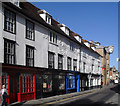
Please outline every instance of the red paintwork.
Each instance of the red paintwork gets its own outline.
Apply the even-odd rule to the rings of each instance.
[[[10,95],[10,76],[8,74],[8,95]],[[10,104],[10,98],[8,98],[8,104]]]
[[[19,93],[17,94],[18,96],[18,101],[21,102],[21,75],[19,75]]]
[[[102,68],[102,70],[105,70],[105,68]]]
[[[26,93],[21,93],[21,101],[26,101],[34,99],[34,92],[30,92]],[[19,95],[18,94],[18,96],[19,96]]]
[[[34,88],[34,99],[36,99],[36,84],[35,86],[36,82],[35,83],[36,76],[34,74],[33,79],[34,83],[33,81],[34,86],[33,84]]]

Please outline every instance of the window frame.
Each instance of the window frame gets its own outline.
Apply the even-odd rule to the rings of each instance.
[[[87,63],[83,62],[83,72],[87,71],[86,70],[86,64]]]
[[[48,68],[53,69],[55,69],[55,65],[54,54],[53,52],[48,52]],[[50,62],[49,60],[51,59],[49,59],[50,55],[49,57],[50,54],[53,55],[53,59],[52,62],[53,66],[51,67],[49,66]]]
[[[73,69],[74,71],[77,71],[77,59],[73,59]],[[74,68],[76,68],[76,70]],[[76,62],[76,63],[75,62]],[[75,65],[76,64],[76,65]]]
[[[21,88],[21,92],[24,93],[30,93],[34,92],[35,87],[34,86],[34,75],[33,74],[29,74],[23,73],[20,75],[21,79],[21,86],[20,84]]]
[[[16,60],[15,62],[16,58],[16,54],[15,52],[16,50],[15,41],[10,40],[6,39],[4,39],[4,62],[5,64],[16,64]],[[5,48],[9,49],[10,48],[5,47],[5,42],[6,42],[13,45],[14,47],[14,48],[13,52],[14,50],[13,54],[14,52],[13,58],[13,63],[8,62],[8,63],[5,61],[6,59],[6,55],[12,55],[8,53],[5,53]],[[10,50],[10,51],[11,51],[12,50]]]
[[[16,13],[6,8],[4,8],[4,31],[14,34],[16,34]],[[13,14],[14,14],[14,22],[15,20],[14,25],[14,29],[13,27],[14,31],[12,31],[5,29],[6,17],[5,12],[7,11]],[[9,21],[8,20],[8,22],[9,22]],[[13,23],[12,22],[12,24],[13,24]]]
[[[28,39],[34,41],[35,41],[35,24],[31,21],[27,19],[26,20],[26,39]],[[28,23],[32,24],[33,26],[32,25],[33,29],[32,28],[33,32],[32,31],[33,35],[33,39],[29,38],[27,34],[28,29],[27,31],[28,26],[27,28]],[[29,36],[30,36],[30,35],[29,34]]]
[[[27,45],[26,46],[26,66],[30,67],[34,67],[34,47]],[[27,60],[28,62],[27,58],[28,60],[27,55],[27,48],[31,49],[32,51],[33,49],[33,65],[32,66],[28,65]],[[30,56],[29,58],[31,59]]]
[[[92,64],[92,71],[94,71],[94,64]]]
[[[63,69],[63,55],[60,54],[58,54],[58,69],[61,70]],[[60,58],[62,58],[61,60],[62,60],[62,63],[59,63]],[[59,67],[59,64],[61,64],[61,68]],[[59,57],[61,57],[59,58]]]
[[[72,59],[69,57],[67,57],[67,70],[71,70],[72,68]],[[70,63],[69,65],[69,61],[70,59]]]
[[[58,41],[58,35],[55,33],[51,31],[49,31],[49,42],[53,44],[57,45]]]
[[[70,49],[71,51],[75,51],[75,46],[71,41],[70,43]]]

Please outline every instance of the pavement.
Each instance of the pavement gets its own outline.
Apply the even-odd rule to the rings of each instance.
[[[104,86],[104,87],[100,89],[101,88],[98,88],[90,90],[83,91],[77,92],[66,94],[58,95],[50,97],[37,99],[35,100],[31,100],[23,102],[17,102],[7,105],[10,106],[17,106],[15,105],[19,106],[23,106],[26,105],[24,106],[29,105],[42,105],[52,103],[57,103],[57,101],[59,101],[68,100],[72,98],[73,99],[79,96],[79,97],[83,95],[93,94],[98,92],[101,91],[101,92],[108,88],[112,87],[114,85],[107,85],[109,86]]]

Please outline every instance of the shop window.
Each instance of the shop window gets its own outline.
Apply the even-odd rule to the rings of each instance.
[[[76,71],[77,71],[77,59],[74,59],[73,62],[73,70]]]
[[[15,64],[15,43],[16,42],[5,39],[4,42],[4,63],[11,64]]]
[[[62,69],[61,70],[63,69],[63,56],[62,55],[58,55],[58,69]]]
[[[65,76],[63,75],[55,75],[55,80],[56,78],[55,85],[55,86],[59,88],[56,89],[60,90],[64,90],[65,88]]]
[[[34,66],[34,47],[28,46],[26,46],[26,66]]]
[[[88,86],[88,82],[86,77],[85,76],[82,80],[82,87],[87,87]]]
[[[34,92],[34,82],[33,75],[29,74],[21,74],[21,92],[24,93],[30,92]]]
[[[67,88],[75,88],[75,76],[67,76]]]
[[[49,68],[54,69],[54,53],[48,52],[48,66]]]
[[[8,74],[6,73],[2,73],[2,85],[6,85],[5,86],[8,91]],[[2,87],[2,86],[1,85],[1,87]]]
[[[67,59],[67,64],[68,70],[71,70],[71,58],[69,56]]]
[[[51,92],[52,90],[52,75],[43,75],[43,92]]]
[[[14,12],[13,14],[13,12],[6,9],[4,11],[4,30],[9,32],[14,33],[16,32],[16,17]]]

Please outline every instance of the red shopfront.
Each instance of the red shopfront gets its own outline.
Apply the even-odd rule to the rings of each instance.
[[[3,64],[2,67],[2,84],[5,84],[8,91],[9,98],[8,99],[8,104],[15,102],[19,102],[24,101],[31,100],[43,97],[51,96],[65,93],[66,90],[65,86],[66,82],[65,81],[66,71],[55,70],[42,68],[26,67],[25,66],[9,65]]]
[[[7,101],[8,101],[8,104],[15,102],[27,101],[28,100],[36,99],[36,90],[35,86],[36,88],[35,83],[36,83],[35,80],[36,74],[32,72],[36,72],[36,70],[32,68],[23,67],[19,66],[7,65],[3,64],[2,67],[2,84],[5,84],[6,86],[7,91],[8,89],[8,93],[9,97]]]

